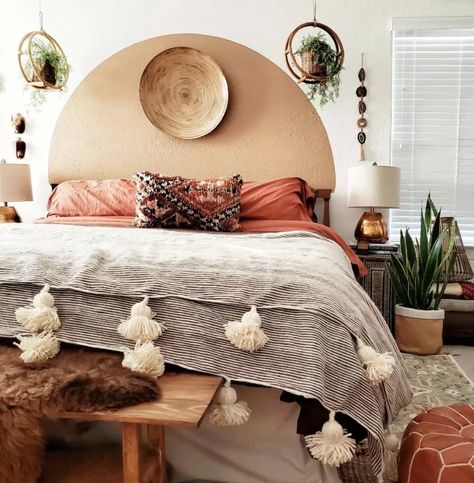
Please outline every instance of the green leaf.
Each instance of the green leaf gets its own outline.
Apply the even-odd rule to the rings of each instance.
[[[441,225],[441,214],[439,211],[436,216],[435,221],[431,230],[431,233],[430,246],[431,248],[440,235]]]
[[[398,272],[394,269],[393,265],[393,259],[391,263],[387,261],[387,267],[397,298],[398,302],[407,307],[410,307],[410,304],[405,287],[405,286],[401,281],[398,275]]]
[[[421,215],[420,231],[419,252],[420,272],[424,272],[428,260],[429,254],[429,250],[428,231],[424,222],[423,212]]]
[[[392,253],[392,266],[394,270],[397,274],[398,279],[406,295],[405,297],[410,305],[407,306],[412,306],[415,302],[414,298],[413,285],[410,278],[410,270],[405,268],[402,263],[399,257],[395,257]]]
[[[424,224],[426,232],[429,232],[430,227],[432,219],[431,205],[428,200],[430,199],[430,195],[428,195],[428,199],[425,205]]]
[[[427,262],[424,271],[421,282],[420,290],[422,299],[426,299],[427,295],[432,289],[433,283],[437,281],[440,266],[439,262],[439,258],[442,248],[444,236],[443,232],[434,244],[432,250],[430,250]]]
[[[409,264],[413,266],[416,262],[418,266],[418,264],[415,246],[413,242],[413,240],[408,230],[407,229],[405,240],[407,255],[407,257]]]
[[[434,217],[435,217],[438,215],[439,211],[434,204],[431,197],[431,195],[430,193],[428,194],[427,203],[429,203],[430,207]]]

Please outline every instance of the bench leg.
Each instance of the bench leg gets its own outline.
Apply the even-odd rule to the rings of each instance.
[[[140,445],[141,427],[139,424],[129,423],[122,423],[122,451],[123,473],[123,483],[141,483],[140,476]]]
[[[155,483],[166,483],[167,479],[166,470],[165,441],[164,426],[160,425],[148,425],[148,439],[151,450],[157,460],[157,464],[153,481],[151,482]]]

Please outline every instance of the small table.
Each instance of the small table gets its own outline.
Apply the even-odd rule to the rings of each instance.
[[[164,432],[164,426],[183,426],[198,427],[202,421],[215,396],[223,381],[223,377],[185,373],[171,374],[165,373],[159,380],[161,395],[160,399],[155,402],[145,403],[116,410],[109,410],[86,413],[74,413],[70,412],[54,414],[56,419],[65,419],[85,421],[104,421],[121,423],[122,431],[122,473],[123,483],[166,483],[166,466]],[[141,430],[146,428],[149,448],[148,454],[143,454],[141,446]]]
[[[391,331],[394,332],[395,307],[395,294],[389,274],[385,264],[390,261],[392,252],[395,256],[398,252],[398,246],[390,244],[382,245],[377,245],[377,249],[370,247],[369,250],[362,252],[357,250],[356,246],[351,243],[351,247],[362,261],[368,270],[368,274],[362,278],[358,278],[359,282],[383,315]]]

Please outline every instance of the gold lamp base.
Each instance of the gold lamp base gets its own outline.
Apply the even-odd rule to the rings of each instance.
[[[384,219],[380,212],[375,212],[373,208],[368,212],[363,213],[356,226],[354,234],[355,237],[358,242],[375,243],[386,243],[388,240],[388,230]]]
[[[15,223],[20,222],[20,219],[17,213],[15,208],[11,206],[0,206],[0,223]]]

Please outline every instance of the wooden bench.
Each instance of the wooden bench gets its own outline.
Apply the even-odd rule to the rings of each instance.
[[[183,426],[198,427],[202,421],[206,412],[211,405],[214,397],[222,382],[221,377],[196,374],[180,373],[178,374],[164,374],[159,380],[161,392],[161,397],[158,401],[136,405],[118,410],[100,411],[89,413],[60,413],[54,416],[58,419],[64,419],[84,421],[104,421],[120,423],[122,431],[122,477],[123,483],[166,483],[166,468],[164,426]],[[148,441],[148,450],[146,455],[142,447],[142,429],[146,430]]]

